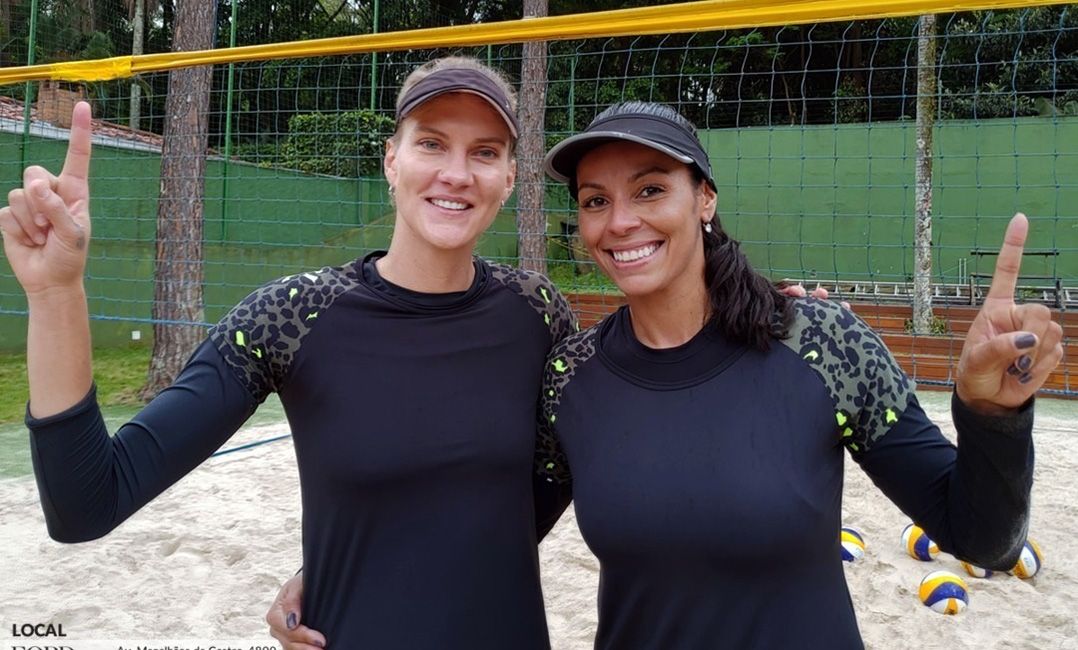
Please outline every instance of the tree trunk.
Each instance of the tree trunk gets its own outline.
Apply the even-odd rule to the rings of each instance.
[[[523,45],[522,78],[519,102],[521,131],[518,144],[517,205],[518,249],[520,268],[546,273],[546,216],[543,208],[545,179],[542,167],[542,162],[545,146],[544,142],[547,69],[546,60],[547,47],[546,42],[528,42]],[[524,0],[523,14],[525,18],[546,16],[548,12],[548,0]]]
[[[922,15],[919,26],[916,122],[916,143],[917,147],[916,170],[913,309],[913,328],[915,334],[926,334],[930,332],[933,318],[931,277],[932,265],[931,253],[932,237],[932,182],[933,128],[937,99],[936,56],[936,15]]]
[[[96,26],[94,0],[81,0],[78,9],[79,13],[78,22],[78,26],[81,33],[88,34],[94,31]]]
[[[161,163],[161,192],[158,206],[153,308],[154,330],[154,346],[147,382],[140,393],[141,398],[148,400],[172,382],[186,360],[206,334],[200,324],[203,320],[203,205],[205,158],[208,136],[208,111],[212,69],[209,65],[171,71],[165,113],[164,140]],[[215,3],[189,0],[177,3],[173,37],[173,52],[212,48]]]
[[[7,43],[12,41],[11,27],[12,19],[12,4],[13,0],[0,0],[0,41]],[[0,48],[0,67],[7,67],[15,64],[11,59],[8,48]]]
[[[133,11],[132,26],[133,32],[132,55],[137,56],[143,54],[145,11],[145,0],[131,0],[133,4]],[[141,86],[137,78],[132,81],[130,88],[129,123],[129,127],[134,130],[140,130],[140,102]]]

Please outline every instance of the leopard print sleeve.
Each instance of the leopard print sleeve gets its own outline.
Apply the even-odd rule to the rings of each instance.
[[[578,323],[567,299],[561,294],[550,280],[540,273],[519,269],[502,264],[488,263],[494,278],[509,289],[525,298],[532,307],[542,318],[550,330],[554,344],[579,330]]]
[[[538,476],[548,482],[563,484],[571,481],[570,469],[556,432],[558,410],[565,390],[579,366],[595,354],[598,328],[592,328],[566,337],[552,349],[545,365],[538,418],[535,470]]]
[[[358,283],[356,278],[341,268],[324,268],[318,271],[302,273],[278,279],[254,291],[225,315],[211,330],[209,337],[226,362],[257,402],[261,403],[269,394],[282,388],[303,339],[311,331],[319,316],[337,298]]]
[[[851,311],[833,302],[807,298],[794,301],[795,318],[788,337],[783,342],[811,367],[822,380],[830,393],[834,404],[837,434],[844,445],[855,455],[862,454],[891,429],[905,409],[915,388],[878,335]]]

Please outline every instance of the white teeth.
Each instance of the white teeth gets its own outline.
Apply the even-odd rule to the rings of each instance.
[[[631,262],[651,255],[660,248],[658,244],[649,244],[649,245],[636,249],[625,251],[612,251],[612,255],[617,262]]]
[[[430,201],[435,205],[442,208],[456,210],[462,210],[468,207],[467,203],[458,202],[435,198]]]

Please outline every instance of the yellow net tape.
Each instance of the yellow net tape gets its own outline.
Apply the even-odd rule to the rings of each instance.
[[[415,49],[462,47],[544,40],[566,40],[587,38],[678,33],[827,22],[877,19],[948,12],[1022,8],[1038,5],[1068,4],[1067,0],[866,0],[857,3],[846,0],[709,0],[669,5],[479,24],[239,47],[228,49],[166,53],[0,69],[0,84],[37,80],[102,81],[146,73],[200,65]]]

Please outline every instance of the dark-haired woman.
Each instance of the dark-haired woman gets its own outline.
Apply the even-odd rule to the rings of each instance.
[[[1033,463],[1031,432],[1034,393],[1061,357],[1061,330],[1043,306],[1013,304],[1014,285],[1027,225],[1020,214],[1010,223],[990,294],[965,339],[951,408],[961,444],[955,449],[921,410],[911,384],[876,334],[850,312],[823,301],[787,299],[753,269],[716,218],[716,187],[706,155],[690,123],[667,106],[630,102],[603,111],[583,133],[559,143],[545,158],[549,175],[566,183],[578,204],[580,234],[591,255],[624,293],[628,304],[595,327],[556,344],[548,363],[543,390],[541,447],[536,470],[572,496],[582,535],[601,563],[597,649],[857,647],[862,646],[840,560],[838,544],[844,454],[848,452],[883,492],[947,551],[981,566],[1010,569],[1025,539]]]
[[[536,400],[544,362],[552,343],[575,329],[568,305],[544,277],[474,258],[475,245],[513,189],[518,128],[512,89],[498,73],[468,58],[431,61],[408,76],[397,102],[397,131],[387,144],[384,166],[397,209],[390,249],[342,265],[280,278],[253,292],[217,324],[173,384],[110,438],[93,391],[87,304],[82,281],[89,239],[90,113],[85,103],[76,107],[67,161],[59,177],[32,166],[0,215],[5,254],[27,295],[29,308],[28,359],[30,394],[28,417],[34,466],[49,533],[60,542],[80,542],[103,536],[199,464],[232,435],[270,392],[278,392],[291,426],[302,486],[305,600],[302,620],[322,631],[340,648],[544,649],[549,647],[538,573],[532,481]]]

